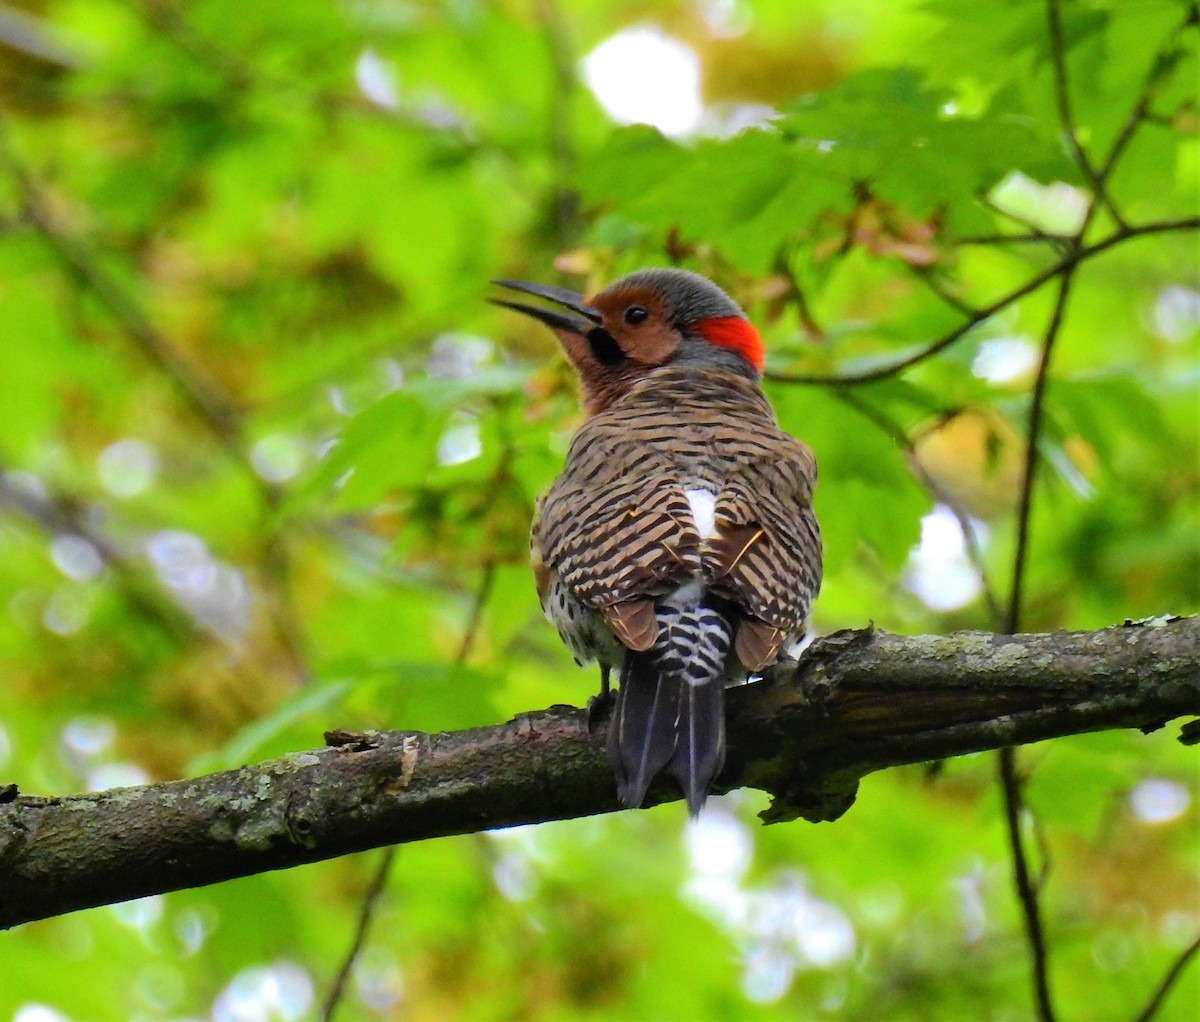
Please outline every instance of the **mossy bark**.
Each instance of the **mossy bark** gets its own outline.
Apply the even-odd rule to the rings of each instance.
[[[556,705],[494,726],[441,734],[400,732],[328,733],[326,747],[198,778],[66,797],[30,797],[0,783],[0,928],[89,907],[306,863],[383,845],[614,811],[619,808],[605,754],[605,724],[590,729],[585,711]],[[858,779],[875,770],[1113,727],[1154,729],[1177,717],[1200,713],[1200,617],[1132,622],[1093,632],[1003,636],[984,633],[904,637],[873,630],[841,633],[814,644],[801,663],[728,693],[729,756],[720,787],[760,787],[774,795],[765,820],[833,820],[851,805]],[[651,790],[650,803],[681,797],[664,782]]]

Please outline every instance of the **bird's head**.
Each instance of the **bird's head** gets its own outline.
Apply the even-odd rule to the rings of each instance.
[[[585,411],[592,414],[605,408],[658,366],[674,363],[724,368],[757,380],[764,366],[764,351],[761,339],[740,308],[719,288],[701,275],[678,269],[644,269],[622,277],[589,299],[562,288],[517,281],[495,281],[498,285],[542,298],[568,310],[571,314],[496,298],[494,303],[534,317],[552,328],[581,378]]]

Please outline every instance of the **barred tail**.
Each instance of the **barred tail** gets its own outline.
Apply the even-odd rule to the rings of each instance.
[[[706,608],[684,611],[668,607],[659,610],[659,640],[645,653],[627,652],[621,669],[620,684],[607,750],[617,779],[619,798],[628,807],[640,806],[655,775],[665,770],[679,781],[693,816],[698,814],[724,761],[724,669],[731,642],[731,627],[719,613]]]
[[[724,719],[724,689],[722,678],[718,676],[701,684],[685,685],[682,695],[675,750],[667,770],[679,783],[685,795],[691,817],[697,817],[704,804],[714,779],[723,767],[725,756]]]

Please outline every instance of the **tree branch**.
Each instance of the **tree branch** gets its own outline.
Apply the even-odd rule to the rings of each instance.
[[[349,948],[336,974],[322,1009],[321,1022],[332,1022],[346,993],[348,983],[356,963],[366,944],[374,915],[393,865],[397,849],[395,845],[385,848],[361,903],[354,935]],[[485,607],[494,587],[496,562],[489,557],[484,564],[468,622],[453,664],[459,669],[465,665],[477,638]],[[504,452],[497,470],[498,475],[508,472],[511,448],[506,439]]]
[[[998,774],[1002,793],[1007,836],[1012,860],[1013,883],[1023,919],[1031,955],[1034,996],[1040,1022],[1055,1022],[1055,1014],[1049,980],[1049,950],[1041,914],[1040,891],[1045,878],[1045,869],[1036,879],[1031,876],[1021,822],[1028,812],[1024,802],[1022,783],[1018,770],[1015,747],[1009,745],[998,752]]]
[[[1033,985],[1039,1020],[1043,1022],[1056,1022],[1049,979],[1049,947],[1046,940],[1040,905],[1040,881],[1031,878],[1021,827],[1021,818],[1026,812],[1015,748],[1009,747],[999,750],[999,773],[1013,865],[1013,881],[1025,924],[1031,955]],[[1005,622],[1005,631],[1010,634],[1020,631],[1030,524],[1047,385],[1052,354],[1063,320],[1075,270],[1072,265],[1060,277],[1052,313],[1043,340],[1040,358],[1032,392],[1021,488],[1017,516],[1017,533],[1010,596]],[[1083,226],[1072,244],[1074,250],[1080,248]],[[1089,215],[1095,207],[1089,205]]]
[[[441,734],[413,732],[330,733],[327,747],[193,779],[63,797],[17,796],[12,785],[0,790],[0,928],[85,908],[322,860],[377,846],[615,811],[618,806],[604,751],[604,725],[589,731],[585,710],[559,705],[494,726]],[[720,787],[754,786],[774,795],[764,821],[835,819],[852,804],[859,779],[875,770],[1084,732],[1125,727],[1151,729],[1200,709],[1200,617],[1129,623],[1095,632],[1002,636],[985,633],[906,637],[871,631],[838,633],[814,644],[799,667],[729,691],[729,757]],[[653,802],[678,800],[678,792],[664,784],[651,790]]]
[[[17,187],[22,215],[57,258],[65,273],[79,288],[91,294],[113,319],[140,354],[175,387],[191,410],[225,449],[244,467],[249,465],[244,449],[240,413],[228,396],[213,382],[190,365],[176,346],[153,326],[145,312],[106,270],[81,241],[60,226],[51,212],[40,184],[11,149],[4,131],[4,125],[0,123],[0,166],[7,170]]]
[[[1066,48],[1059,0],[1047,0],[1046,7],[1055,96],[1060,126],[1074,161],[1093,190],[1093,205],[1106,205],[1119,227],[1127,226],[1108,194],[1079,138],[1072,107],[1066,56]]]
[[[942,337],[916,353],[881,366],[859,372],[832,375],[822,374],[767,372],[765,377],[776,382],[816,385],[846,386],[863,384],[889,378],[940,353],[966,336],[975,328],[1012,304],[1084,262],[1132,238],[1170,232],[1200,229],[1200,215],[1118,228],[1100,241],[1085,247],[1073,248],[1058,261],[1007,294],[983,307]]]
[[[1190,961],[1200,950],[1200,935],[1182,950],[1170,967],[1144,1007],[1135,1018],[1134,1022],[1150,1022],[1160,1009],[1168,994]]]
[[[376,909],[383,893],[396,856],[397,846],[392,845],[384,850],[362,901],[351,945],[336,974],[330,990],[323,1004],[320,1022],[332,1022],[345,994],[354,967],[366,943]]]

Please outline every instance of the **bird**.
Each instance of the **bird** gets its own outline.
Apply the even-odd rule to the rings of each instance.
[[[739,306],[707,277],[679,268],[647,268],[624,275],[590,298],[557,286],[498,279],[496,285],[547,301],[566,312],[498,297],[492,302],[531,317],[551,328],[579,378],[583,421],[573,436],[561,473],[537,503],[530,535],[533,572],[542,608],[579,666],[596,660],[601,670],[600,705],[612,704],[606,749],[622,805],[641,808],[653,780],[664,772],[678,783],[693,819],[698,816],[725,761],[725,687],[759,676],[801,640],[821,582],[822,544],[812,503],[818,468],[810,448],[781,429],[761,386],[765,355],[761,337]],[[610,690],[610,672],[618,670],[617,691]]]

